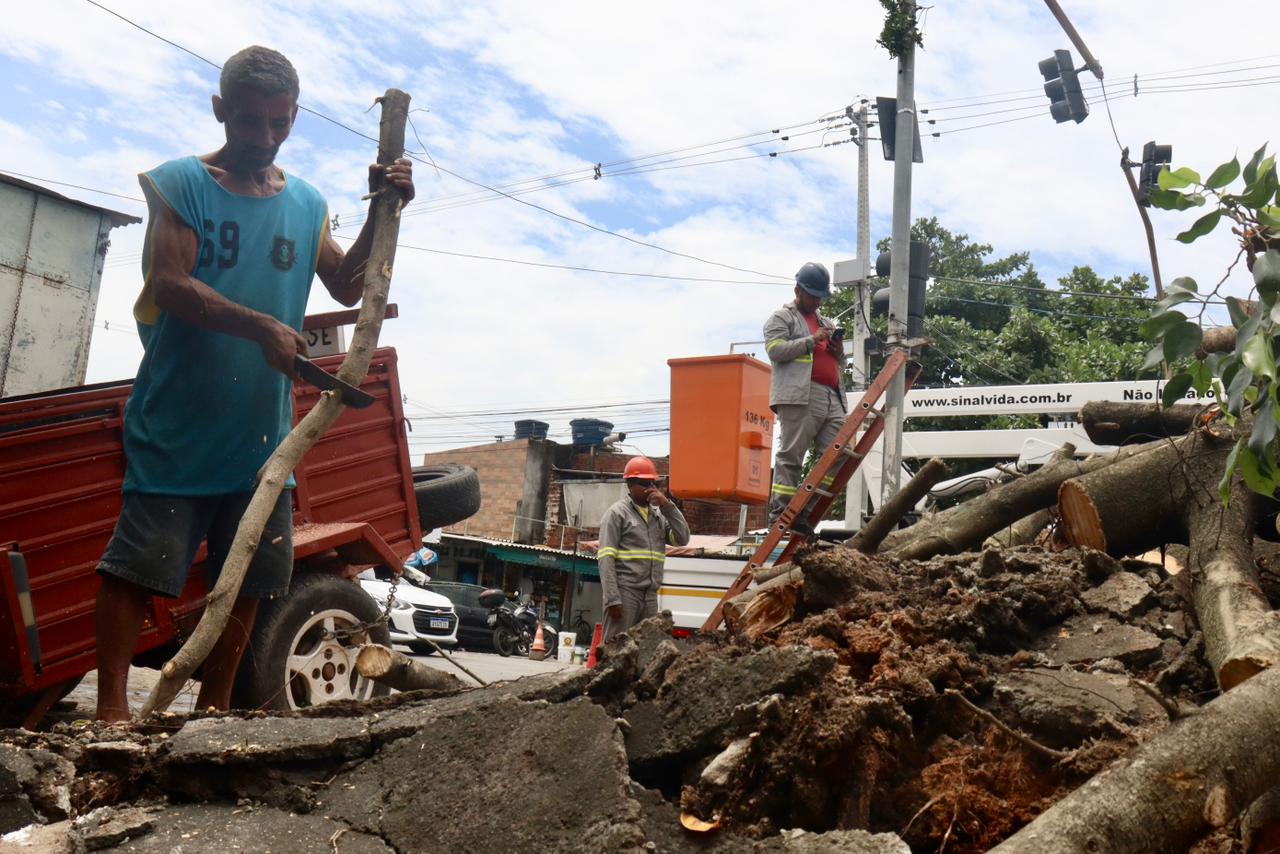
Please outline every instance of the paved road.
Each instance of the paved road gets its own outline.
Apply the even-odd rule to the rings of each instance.
[[[581,666],[565,664],[554,660],[536,661],[514,656],[505,658],[495,654],[466,651],[450,652],[453,658],[486,682],[515,679],[523,676]],[[76,708],[58,716],[63,719],[92,717],[95,708],[97,695],[97,672],[88,673],[66,700],[76,703]],[[158,670],[143,668],[131,668],[129,680],[130,703],[135,710],[143,704],[158,676]],[[469,685],[474,684],[467,676],[439,655],[424,656],[414,655],[405,647],[396,646],[399,650],[430,666],[452,672]],[[171,712],[188,712],[192,710],[198,690],[198,683],[193,681],[172,704]]]

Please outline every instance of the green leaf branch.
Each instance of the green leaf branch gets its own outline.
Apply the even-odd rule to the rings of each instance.
[[[1226,503],[1233,475],[1238,474],[1252,491],[1273,497],[1280,488],[1280,371],[1277,366],[1280,340],[1280,184],[1274,155],[1268,155],[1264,143],[1242,168],[1236,156],[1212,170],[1206,179],[1192,168],[1163,169],[1150,196],[1153,207],[1175,211],[1212,207],[1175,238],[1186,245],[1214,232],[1224,220],[1233,223],[1232,231],[1239,239],[1240,251],[1214,289],[1202,294],[1193,278],[1175,280],[1140,329],[1151,345],[1144,367],[1169,366],[1175,367],[1162,395],[1162,404],[1169,407],[1193,389],[1201,396],[1213,396],[1229,421],[1246,431],[1229,457],[1219,492]],[[1204,353],[1203,317],[1208,304],[1214,299],[1225,299],[1234,332],[1234,345],[1229,352]],[[1255,284],[1247,300],[1218,294],[1241,257],[1245,258]]]

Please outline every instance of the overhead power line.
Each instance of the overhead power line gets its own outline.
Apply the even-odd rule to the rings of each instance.
[[[650,273],[633,271],[610,270],[583,266],[560,264],[494,256],[483,255],[404,244],[397,244],[397,248],[455,257],[535,267],[601,274],[688,282],[780,286],[789,286],[789,282],[749,280],[735,280]],[[350,241],[354,238],[334,235],[339,239]]]
[[[625,235],[518,197],[480,181],[462,175],[435,162],[428,161],[406,151],[409,158],[428,165],[457,179],[477,187],[503,196],[523,205],[600,233],[675,256],[735,271],[789,281],[792,277],[736,266],[667,248],[658,244]],[[108,13],[141,31],[168,44],[217,69],[221,69],[220,65],[116,12],[95,0],[84,0],[89,4]],[[378,139],[305,105],[299,104],[299,109],[330,123],[377,145]]]

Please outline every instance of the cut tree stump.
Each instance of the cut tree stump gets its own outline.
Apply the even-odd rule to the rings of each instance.
[[[1206,408],[1199,405],[1179,404],[1166,409],[1158,403],[1129,403],[1105,401],[1094,401],[1085,404],[1079,412],[1078,420],[1091,441],[1099,445],[1123,445],[1186,435],[1196,423],[1197,416]]]
[[[1213,700],[1193,714],[1177,721],[1104,772],[1092,778],[993,850],[999,854],[1077,854],[1084,851],[1118,854],[1159,851],[1184,851],[1208,830],[1223,826],[1271,788],[1280,775],[1280,668],[1272,668]]]
[[[356,670],[362,676],[401,691],[426,689],[435,690],[460,690],[465,687],[461,681],[451,674],[423,664],[399,652],[378,644],[368,644],[361,647],[356,659]]]
[[[866,553],[875,553],[884,539],[907,513],[940,481],[950,472],[942,459],[934,457],[927,461],[905,486],[886,501],[872,518],[846,545]]]

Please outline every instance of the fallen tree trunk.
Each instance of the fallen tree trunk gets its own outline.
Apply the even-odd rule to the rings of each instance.
[[[1224,506],[1217,488],[1235,437],[1201,431],[1187,437],[1166,442],[1152,452],[1064,483],[1059,492],[1059,507],[1067,540],[1073,545],[1098,549],[1118,557],[1142,552],[1173,542],[1189,543],[1188,564],[1194,608],[1205,639],[1206,656],[1222,690],[1227,690],[1280,661],[1280,620],[1263,594],[1252,546],[1255,512],[1254,494],[1235,478],[1229,504]]]
[[[984,540],[983,547],[1005,548],[1032,543],[1036,537],[1052,520],[1053,514],[1050,509],[1044,508],[1025,516],[1006,528],[999,530]],[[1066,443],[1056,451],[1043,466],[1042,470],[1070,464],[1074,461],[1075,445],[1071,443]]]
[[[1196,423],[1197,416],[1205,408],[1198,405],[1179,404],[1166,409],[1158,403],[1128,403],[1105,401],[1095,401],[1084,404],[1078,415],[1078,420],[1091,441],[1100,445],[1121,445],[1186,435]]]
[[[1235,477],[1229,504],[1224,507],[1212,481],[1209,489],[1200,488],[1185,501],[1190,545],[1187,569],[1190,574],[1194,607],[1205,641],[1205,654],[1222,690],[1226,691],[1280,662],[1280,619],[1262,592],[1259,572],[1253,559],[1254,493]]]
[[[880,509],[872,518],[846,545],[866,553],[875,553],[883,540],[906,514],[941,480],[950,472],[941,459],[934,457],[927,461],[908,483],[883,504]]]
[[[991,851],[1006,854],[1075,854],[1086,852],[1117,854],[1158,851],[1184,851],[1209,829],[1223,826],[1275,784],[1280,768],[1280,668],[1272,668],[1210,702],[1195,714],[1177,721],[1112,767],[1091,779]]]
[[[138,713],[138,718],[167,708],[222,635],[267,521],[288,478],[308,450],[323,436],[345,409],[336,392],[324,392],[316,406],[296,425],[260,470],[256,490],[238,526],[217,582],[207,597],[206,607],[194,631],[174,656],[161,667],[161,675]],[[375,195],[369,214],[375,217],[374,231],[364,277],[365,286],[360,311],[350,348],[337,376],[357,388],[366,376],[385,312],[399,228],[400,195],[390,188]],[[388,167],[401,156],[410,95],[390,88],[383,97],[378,162]]]
[[[1056,503],[1059,486],[1070,478],[1110,466],[1121,460],[1144,453],[1156,447],[1155,443],[1125,447],[1110,456],[1070,462],[1053,468],[1045,467],[1022,478],[997,486],[985,494],[927,518],[908,528],[892,532],[885,540],[880,552],[901,559],[925,559],[941,554],[955,554],[974,548],[990,535],[1026,516]]]
[[[465,686],[453,675],[421,663],[399,652],[377,644],[368,644],[361,647],[356,659],[356,670],[362,676],[401,691],[425,689],[436,690],[460,690]]]
[[[1189,440],[1184,438],[1153,443],[1150,452],[1117,461],[1114,465],[1065,480],[1058,490],[1057,499],[1065,536],[1072,545],[1103,551],[1118,557],[1140,553],[1167,543],[1186,543],[1185,522],[1179,502],[1185,495],[1186,474],[1181,463],[1189,456]],[[1210,465],[1217,465],[1218,473],[1210,482],[1216,486],[1227,453],[1227,449],[1216,455]]]

